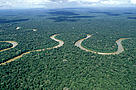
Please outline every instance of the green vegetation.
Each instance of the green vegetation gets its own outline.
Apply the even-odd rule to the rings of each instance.
[[[53,47],[59,43],[49,38],[54,34],[61,34],[55,37],[66,42],[62,47],[55,49],[38,52],[33,52],[29,54],[25,55],[21,58],[4,66],[0,66],[0,89],[4,90],[11,89],[21,89],[19,88],[28,89],[26,88],[33,89],[58,90],[62,90],[65,88],[69,88],[69,90],[113,90],[136,90],[136,49],[136,20],[126,18],[128,17],[135,16],[130,14],[123,14],[126,12],[132,13],[136,10],[128,9],[119,9],[107,10],[105,11],[114,14],[119,14],[119,16],[108,15],[104,14],[96,13],[91,13],[89,12],[95,9],[68,9],[54,10],[54,12],[59,11],[73,12],[62,16],[73,17],[69,14],[73,14],[75,18],[75,16],[96,16],[92,18],[83,18],[74,22],[60,21],[62,22],[55,22],[47,18],[59,17],[62,13],[62,12],[55,16],[53,13],[47,13],[51,10],[42,10],[38,9],[34,10],[25,10],[19,11],[15,10],[10,12],[11,11],[0,11],[0,19],[13,20],[26,19],[26,18],[30,20],[26,21],[5,23],[0,23],[0,41],[14,41],[18,42],[18,46],[9,50],[0,53],[0,62],[4,61],[19,55],[24,52],[39,49]],[[74,46],[75,42],[80,39],[86,37],[86,34],[93,34],[93,36],[82,43],[85,47],[96,51],[105,52],[112,52],[117,50],[117,44],[114,42],[120,38],[132,38],[122,42],[125,50],[124,52],[118,55],[100,55],[86,52]],[[4,48],[8,47],[9,43],[0,43],[0,47],[4,44]],[[21,30],[16,30],[16,27],[21,27]],[[34,28],[38,30],[36,31],[30,30]]]
[[[89,49],[92,50],[99,52],[103,52],[108,53],[117,51],[117,47],[118,49],[116,42],[117,38],[115,41],[114,37],[113,39],[111,35],[111,37],[102,35],[101,34],[97,34],[95,35],[94,35],[90,38],[84,41],[83,44],[84,47]]]
[[[12,45],[12,44],[5,42],[0,42],[0,50],[5,49],[13,46]]]

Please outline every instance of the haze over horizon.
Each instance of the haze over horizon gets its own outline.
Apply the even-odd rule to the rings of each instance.
[[[15,9],[30,8],[64,8],[79,7],[136,7],[136,0],[8,0],[4,1],[6,0],[1,0],[0,3],[0,9]]]

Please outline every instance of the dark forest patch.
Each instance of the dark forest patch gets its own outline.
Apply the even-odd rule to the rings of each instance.
[[[58,16],[60,17],[55,17],[49,18],[47,19],[55,20],[53,21],[58,22],[69,21],[74,22],[80,20],[82,18],[94,18],[96,16],[70,16],[72,17],[64,16]]]
[[[28,21],[30,19],[23,19],[11,20],[4,19],[0,19],[0,23],[10,23],[17,22]]]
[[[92,13],[96,13],[101,14],[105,14],[109,16],[120,16],[122,14],[116,14],[109,12],[89,12]]]
[[[128,19],[136,19],[136,17],[128,17]]]
[[[122,14],[134,14],[136,13],[126,12],[124,13]]]
[[[56,15],[69,15],[67,16],[72,15],[79,15],[81,14],[77,14],[73,12],[65,11],[57,11],[53,12],[48,12],[49,14]]]
[[[97,16],[73,16],[71,17],[67,17],[70,18],[93,18]]]

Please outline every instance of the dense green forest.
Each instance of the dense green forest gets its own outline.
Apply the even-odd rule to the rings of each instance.
[[[0,42],[0,50],[6,49],[7,48],[12,47],[12,44],[4,42]]]
[[[55,34],[60,34],[56,38],[61,40],[65,43],[62,47],[55,49],[38,52],[33,52],[29,54],[25,55],[21,58],[15,61],[5,65],[0,66],[0,90],[15,89],[34,89],[57,90],[119,90],[136,90],[136,27],[136,8],[114,8],[110,9],[104,8],[105,9],[91,8],[76,8],[70,9],[66,8],[64,9],[53,9],[49,10],[39,9],[15,10],[0,10],[0,41],[15,41],[19,44],[16,47],[6,51],[0,52],[0,63],[4,62],[23,53],[28,51],[46,48],[52,47],[59,44],[55,41],[49,37]],[[125,51],[118,55],[100,55],[89,52],[84,51],[79,48],[74,46],[75,42],[87,36],[85,34],[92,34],[93,36],[88,39],[83,41],[82,45],[87,48],[95,51],[104,52],[113,52],[117,50],[116,40],[120,38],[131,38],[122,42]],[[7,48],[12,46],[12,44],[0,42],[0,50]],[[21,27],[18,31],[16,27]],[[37,31],[33,31],[33,29],[37,29]]]

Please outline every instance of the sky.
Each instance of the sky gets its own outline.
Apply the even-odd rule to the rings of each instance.
[[[64,8],[79,7],[136,7],[136,0],[0,0],[0,9],[10,9],[14,8],[12,9],[16,8],[14,9],[27,8]]]

